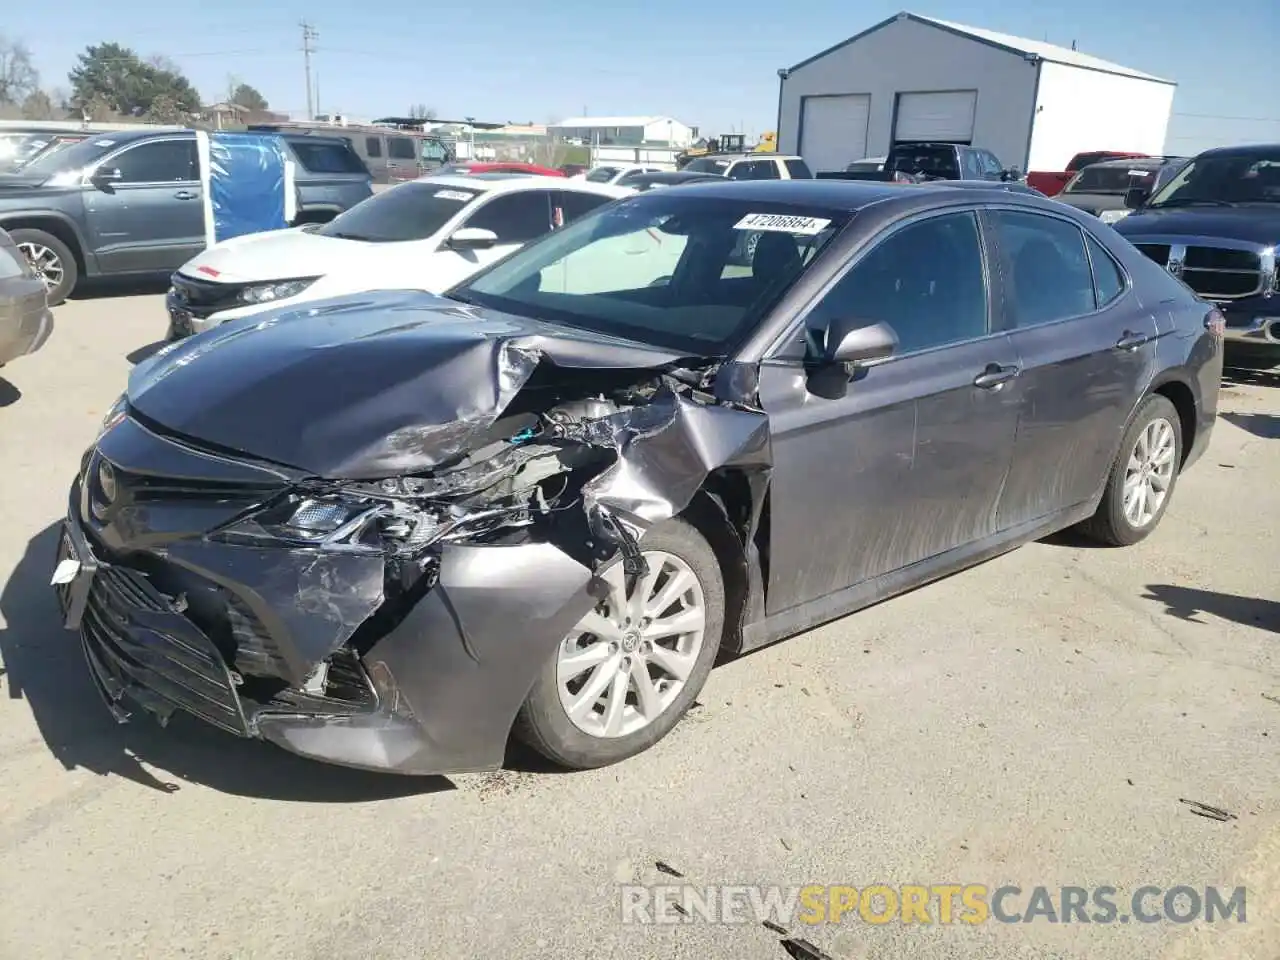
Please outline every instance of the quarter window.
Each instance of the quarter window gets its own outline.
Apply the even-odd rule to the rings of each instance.
[[[1085,235],[1092,267],[1096,292],[1097,306],[1102,307],[1111,303],[1121,296],[1125,288],[1125,277],[1120,267],[1106,249],[1093,236]]]
[[[197,180],[197,154],[194,140],[169,140],[148,142],[131,148],[104,164],[108,167],[116,167],[121,173],[120,183],[152,183],[189,182]]]
[[[880,242],[838,282],[809,314],[809,329],[825,331],[833,319],[865,320],[868,325],[882,321],[893,328],[899,339],[898,354],[906,354],[983,337],[988,331],[988,300],[981,240],[975,214],[966,212],[933,217],[904,227]]]
[[[497,197],[486,203],[473,214],[465,226],[493,231],[497,235],[499,244],[524,244],[551,231],[551,211],[548,191],[531,190]]]
[[[1096,310],[1094,282],[1085,248],[1084,234],[1075,224],[1052,217],[1026,212],[996,211],[991,214],[1002,252],[1008,291],[1007,302],[1012,312],[1012,324],[1017,327],[1029,327],[1087,314]]]

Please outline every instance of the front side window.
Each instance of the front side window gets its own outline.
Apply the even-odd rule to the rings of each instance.
[[[374,195],[352,207],[316,230],[316,235],[369,242],[400,242],[426,239],[434,235],[479,195],[479,191],[431,184],[429,180],[404,183]]]
[[[999,160],[995,155],[985,150],[978,151],[980,161],[986,175],[997,179],[1001,177],[1004,169]]]
[[[732,161],[719,158],[702,157],[692,160],[681,169],[693,173],[707,173],[719,176],[727,176]]]
[[[696,190],[657,190],[609,203],[520,251],[449,293],[461,300],[566,326],[590,329],[696,355],[723,355],[765,315],[846,222],[847,212],[699,196]],[[757,234],[747,265],[733,261],[747,235]]]
[[[1004,211],[993,211],[991,216],[1002,252],[1007,288],[1007,305],[1012,311],[1012,323],[1018,327],[1033,326],[1088,314],[1096,309],[1094,282],[1085,248],[1084,234],[1078,226],[1067,221],[1035,213]]]
[[[899,229],[885,238],[846,273],[812,310],[806,322],[811,331],[825,331],[833,320],[864,320],[867,325],[883,322],[892,328],[900,341],[895,353],[901,355],[976,339],[988,334],[988,295],[980,231],[975,214],[966,212],[931,217]]]
[[[495,197],[476,210],[466,222],[465,227],[489,230],[496,234],[499,244],[524,244],[551,231],[551,208],[549,191],[529,190]]]
[[[198,179],[196,146],[194,140],[169,140],[149,142],[127,149],[105,165],[117,167],[121,174],[120,183],[153,183],[190,182]]]

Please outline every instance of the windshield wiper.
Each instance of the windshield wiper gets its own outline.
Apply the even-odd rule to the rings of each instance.
[[[338,232],[329,232],[322,235],[334,238],[365,242],[375,242],[374,239],[365,236],[337,231]]]
[[[1169,207],[1200,205],[1206,205],[1224,207],[1229,207],[1234,205],[1230,202],[1225,200],[1208,198],[1176,198],[1159,203],[1150,205],[1148,209],[1157,209]]]

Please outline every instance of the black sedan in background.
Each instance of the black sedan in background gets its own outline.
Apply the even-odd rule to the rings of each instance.
[[[442,297],[409,292],[362,294],[231,322],[140,363],[73,480],[54,579],[68,628],[80,631],[92,675],[117,719],[137,705],[163,719],[181,709],[227,731],[338,764],[416,774],[497,768],[512,731],[557,763],[581,769],[620,761],[657,743],[687,711],[721,652],[741,652],[776,641],[1074,524],[1107,545],[1135,544],[1157,528],[1183,471],[1205,451],[1214,422],[1222,360],[1221,315],[1096,220],[1049,200],[1005,192],[809,180],[724,183],[646,192],[605,206],[490,267]],[[749,270],[727,265],[742,232],[760,234]]]

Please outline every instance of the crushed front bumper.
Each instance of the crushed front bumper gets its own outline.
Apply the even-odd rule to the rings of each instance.
[[[66,628],[78,631],[91,675],[117,722],[128,721],[132,702],[165,723],[179,710],[240,737],[265,739],[299,755],[346,766],[414,775],[456,773],[495,769],[502,764],[510,727],[537,674],[558,643],[596,602],[588,591],[591,571],[549,544],[446,547],[437,583],[395,628],[375,641],[363,658],[351,654],[343,669],[364,687],[365,696],[333,700],[296,691],[292,703],[254,700],[221,648],[183,612],[183,600],[161,594],[143,572],[107,555],[106,547],[93,541],[77,515],[75,495],[60,539],[55,569],[70,559],[75,575],[56,586]]]

